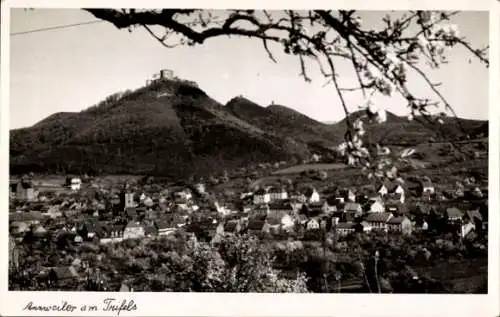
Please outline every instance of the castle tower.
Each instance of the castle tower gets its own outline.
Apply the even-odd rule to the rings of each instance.
[[[120,195],[120,204],[124,211],[127,208],[135,207],[134,194],[130,189],[128,184],[125,184],[122,191]]]

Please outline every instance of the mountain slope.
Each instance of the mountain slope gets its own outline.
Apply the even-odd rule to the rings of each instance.
[[[329,125],[314,120],[296,111],[281,105],[271,105],[267,107],[263,107],[243,97],[236,97],[229,101],[226,105],[227,110],[232,114],[262,129],[273,133],[277,135],[285,136],[307,144],[311,147],[320,146],[329,147],[339,143],[339,134],[332,130]]]
[[[422,117],[417,117],[412,121],[408,121],[405,117],[401,117],[387,111],[387,120],[384,124],[370,123],[364,125],[366,131],[371,140],[378,143],[388,145],[414,146],[422,143],[458,140],[463,139],[468,135],[472,138],[480,132],[482,132],[487,136],[487,130],[488,122],[486,121],[464,119],[447,117],[443,118],[444,124],[426,122]],[[346,118],[330,127],[339,134],[344,132],[347,126],[346,121]],[[352,123],[358,118],[364,115],[365,111],[357,111],[350,114],[349,119]]]
[[[254,162],[282,160],[295,156],[302,158],[310,154],[305,145],[281,138],[252,125],[228,113],[224,107],[206,95],[202,90],[178,81],[168,81],[140,89],[114,102],[77,113],[61,113],[53,115],[30,127],[11,131],[11,173],[20,173],[28,171],[52,172],[59,171],[119,173],[152,173],[178,177],[216,172],[224,168],[231,168]]]
[[[77,113],[57,113],[48,117],[29,128],[10,130],[10,163],[11,173],[42,172],[130,174],[151,174],[167,176],[178,179],[196,175],[208,175],[249,164],[310,157],[312,153],[331,154],[328,149],[340,143],[346,130],[345,119],[335,124],[321,123],[287,107],[279,105],[264,107],[242,97],[233,98],[224,106],[211,98],[203,91],[188,82],[173,80],[158,83],[105,100],[98,105]],[[366,128],[372,141],[384,144],[405,146],[438,141],[462,138],[461,125],[471,137],[488,135],[488,122],[458,119],[446,118],[444,125],[428,126],[388,113],[386,124],[368,124]],[[443,129],[448,136],[444,139],[436,132],[438,128]],[[349,118],[353,121],[363,113],[354,112]]]

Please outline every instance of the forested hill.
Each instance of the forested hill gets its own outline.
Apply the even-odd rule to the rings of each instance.
[[[153,84],[137,90],[111,96],[98,105],[76,113],[55,113],[29,128],[10,130],[10,168],[12,174],[31,172],[58,173],[98,173],[151,174],[182,178],[194,175],[207,175],[254,163],[279,161],[293,158],[302,159],[310,157],[314,153],[324,151],[340,143],[346,128],[344,120],[332,125],[321,123],[285,106],[279,105],[262,106],[242,97],[233,98],[225,105],[220,104],[190,82],[179,80],[170,80]],[[389,114],[387,124],[367,127],[372,134],[387,144],[420,144],[439,138],[434,127],[423,126],[416,122],[409,123],[403,118]],[[473,135],[487,135],[487,121],[460,120],[462,126]],[[463,135],[456,120],[450,118],[441,128],[453,139]],[[360,113],[353,113],[353,118]]]

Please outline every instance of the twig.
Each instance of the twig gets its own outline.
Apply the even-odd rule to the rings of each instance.
[[[174,48],[178,46],[179,45],[169,45],[164,42],[164,39],[158,37],[148,26],[143,24],[142,26],[146,29],[151,36],[152,36],[159,42],[164,46],[168,48]]]
[[[270,50],[269,49],[267,44],[267,40],[263,38],[262,41],[263,41],[263,45],[265,49],[268,54],[268,57],[275,63],[277,63],[277,61],[274,57]]]

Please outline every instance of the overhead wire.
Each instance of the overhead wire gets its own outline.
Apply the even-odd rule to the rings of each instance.
[[[91,20],[93,21],[89,21],[77,23],[62,25],[50,27],[35,29],[24,31],[12,33],[10,33],[10,36],[14,36],[27,34],[39,32],[48,31],[67,28],[85,25],[93,24],[97,23],[106,22],[103,20]]]

